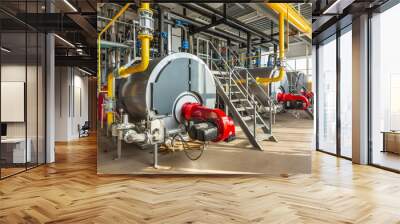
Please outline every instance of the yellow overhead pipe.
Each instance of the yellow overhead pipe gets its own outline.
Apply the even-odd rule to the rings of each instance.
[[[141,42],[141,61],[140,63],[133,66],[127,67],[121,67],[118,71],[119,76],[123,78],[126,78],[133,74],[145,71],[148,68],[150,56],[150,41],[151,41],[153,37],[151,33],[143,32],[145,33],[139,33],[138,38]],[[152,12],[150,8],[150,4],[148,3],[141,3],[141,7],[139,8],[139,12],[142,11],[146,11],[150,13],[152,16]]]
[[[256,79],[257,83],[268,84],[266,83],[282,81],[286,72],[285,71],[285,67],[284,63],[285,59],[285,32],[284,27],[285,23],[284,19],[285,17],[283,13],[280,13],[279,16],[279,56],[280,62],[279,75],[275,77],[269,78],[265,78],[257,77]]]
[[[101,31],[98,35],[98,50],[97,48],[98,56],[98,69],[97,73],[98,73],[97,79],[98,83],[98,93],[102,92],[101,91],[101,38],[102,34],[108,30],[123,13],[128,9],[131,4],[132,3],[127,3],[111,20]]]
[[[311,38],[312,34],[312,27],[310,23],[291,5],[287,3],[265,3],[265,5],[273,10],[279,14],[283,14],[281,13],[287,14],[287,18],[286,19],[301,32],[305,34],[309,37]]]

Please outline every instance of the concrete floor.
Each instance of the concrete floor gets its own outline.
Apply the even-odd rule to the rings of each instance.
[[[159,152],[159,163],[160,167],[157,169],[153,168],[153,149],[143,150],[131,144],[124,144],[122,150],[122,158],[115,161],[116,153],[116,143],[112,142],[110,138],[103,136],[98,139],[98,147],[97,170],[98,174],[278,174],[286,174],[311,173],[311,144],[313,123],[312,120],[304,119],[298,120],[287,114],[278,117],[274,130],[274,135],[279,139],[279,143],[264,141],[265,151],[260,151],[253,148],[238,128],[238,137],[235,141],[228,143],[211,143],[204,152],[201,158],[195,161],[189,160],[182,151],[170,153]],[[192,152],[192,154],[197,156],[198,151]]]

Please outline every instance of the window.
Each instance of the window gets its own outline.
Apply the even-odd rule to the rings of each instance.
[[[371,20],[372,31],[371,34],[372,43],[371,56],[372,61],[371,86],[372,90],[371,101],[371,133],[372,147],[371,160],[373,164],[397,170],[400,170],[400,133],[391,133],[396,131],[400,131],[400,102],[398,97],[400,94],[400,73],[398,56],[400,51],[400,45],[398,41],[398,37],[400,33],[399,29],[393,29],[397,24],[400,19],[400,5],[397,5],[380,14],[375,14]]]
[[[45,161],[45,62],[46,54],[45,49],[46,39],[43,33],[27,26],[4,13],[0,13],[0,17],[5,21],[13,21],[0,23],[0,88],[1,92],[0,103],[1,116],[2,138],[0,146],[0,178],[4,178],[37,166],[46,162]],[[22,17],[27,13],[36,13],[43,9],[40,7],[46,2],[42,1],[29,2],[23,1],[2,1],[2,6],[6,6],[12,8],[18,8]],[[12,99],[4,96],[15,95]],[[9,108],[17,108],[14,110]]]
[[[336,75],[337,77],[336,68],[336,37],[334,36],[319,46],[318,51],[318,93],[317,91],[318,97],[317,105],[318,121],[317,125],[318,127],[318,144],[317,146],[319,150],[325,151],[331,153],[336,153],[336,94]]]
[[[343,31],[340,37],[340,123],[340,136],[341,134],[340,143],[341,143],[340,150],[342,156],[350,158],[352,157],[352,38],[351,25],[348,29]]]

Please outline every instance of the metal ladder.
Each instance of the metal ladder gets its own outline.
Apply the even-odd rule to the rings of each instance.
[[[243,78],[235,68],[230,67],[228,63],[211,42],[209,42],[211,49],[211,59],[210,68],[213,72],[214,77],[216,84],[217,92],[224,102],[227,107],[229,112],[240,126],[252,145],[258,149],[263,151],[263,147],[260,142],[266,140],[271,140],[276,141],[275,137],[272,134],[272,130],[271,115],[268,121],[257,112],[258,107],[263,105],[270,100],[268,96],[264,99],[260,99],[251,93],[250,89],[256,81],[252,75],[247,70],[245,78],[243,82]],[[215,58],[216,55],[219,58]]]

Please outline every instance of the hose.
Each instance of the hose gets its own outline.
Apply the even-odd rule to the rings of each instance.
[[[189,149],[190,151],[190,148],[188,144],[189,142],[193,142],[191,141],[185,141],[182,135],[178,133],[179,134],[174,135],[174,136],[171,143],[172,147],[175,147],[175,141],[176,141],[178,137],[180,142],[181,140],[184,151],[183,150],[187,158],[193,161],[195,161],[199,159],[203,154],[205,147],[205,143],[203,143],[199,155],[192,157],[188,152]]]

